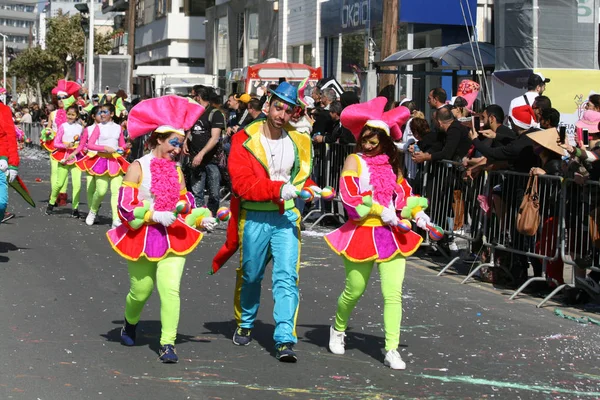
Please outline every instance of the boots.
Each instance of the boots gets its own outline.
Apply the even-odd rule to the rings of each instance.
[[[135,344],[136,336],[136,330],[137,324],[133,325],[127,322],[126,318],[124,318],[125,323],[124,324],[121,330],[121,343],[126,346],[132,346]]]
[[[57,200],[57,205],[60,206],[66,206],[67,204],[67,197],[68,199],[67,193],[59,193]]]

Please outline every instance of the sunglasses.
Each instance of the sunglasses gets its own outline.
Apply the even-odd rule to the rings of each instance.
[[[174,139],[171,139],[167,142],[172,146],[178,148],[182,148],[183,146],[183,142],[181,142],[176,138],[172,138]]]
[[[59,100],[63,100],[68,98],[68,96],[60,95],[61,96],[57,96],[58,101]]]
[[[101,110],[103,111],[98,111],[96,115],[101,115],[106,114],[106,115],[110,113],[110,112],[106,110]]]

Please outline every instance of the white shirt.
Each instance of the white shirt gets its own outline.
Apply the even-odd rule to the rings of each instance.
[[[107,146],[116,149],[119,147],[119,140],[121,133],[121,129],[120,125],[116,124],[112,121],[105,124],[99,124],[100,134],[96,145],[103,146]]]
[[[288,134],[283,130],[281,138],[274,140],[268,139],[263,135],[261,133],[260,140],[266,154],[270,177],[271,180],[276,181],[282,181],[288,183],[291,179],[291,172],[294,164],[295,156],[294,145]]]
[[[83,130],[83,128],[80,124],[76,122],[74,123],[69,123],[67,122],[62,124],[63,129],[64,133],[63,132],[62,142],[65,143],[70,143],[74,142],[75,135],[76,136],[80,136]]]

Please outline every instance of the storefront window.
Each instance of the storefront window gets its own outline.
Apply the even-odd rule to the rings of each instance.
[[[248,60],[249,65],[255,64],[259,62],[259,51],[258,28],[258,13],[249,13],[248,16],[247,30]]]
[[[217,69],[225,71],[230,69],[228,42],[229,31],[228,26],[228,21],[226,15],[225,17],[219,18],[217,28]]]
[[[303,50],[303,59],[302,63],[306,65],[312,66],[313,57],[312,56],[312,44],[305,44]]]
[[[300,46],[295,46],[293,47],[292,48],[292,62],[295,63],[299,63],[300,61]]]

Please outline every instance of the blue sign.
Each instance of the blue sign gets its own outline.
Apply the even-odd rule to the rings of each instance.
[[[461,0],[457,1],[439,0],[401,0],[399,7],[399,17],[401,22],[420,24],[460,25],[465,25],[465,19],[468,26],[472,26],[476,24],[477,5],[477,0]]]
[[[369,25],[369,18],[373,27],[381,24],[383,17],[383,0],[331,0],[321,3],[321,30],[322,36],[327,37],[335,36],[340,33],[347,33],[365,31]],[[457,1],[439,0],[399,0],[399,22],[419,24],[448,25],[464,26],[465,22],[463,15],[463,8],[468,26],[476,23],[477,0],[461,0]],[[469,16],[469,7],[471,12],[472,17]]]

